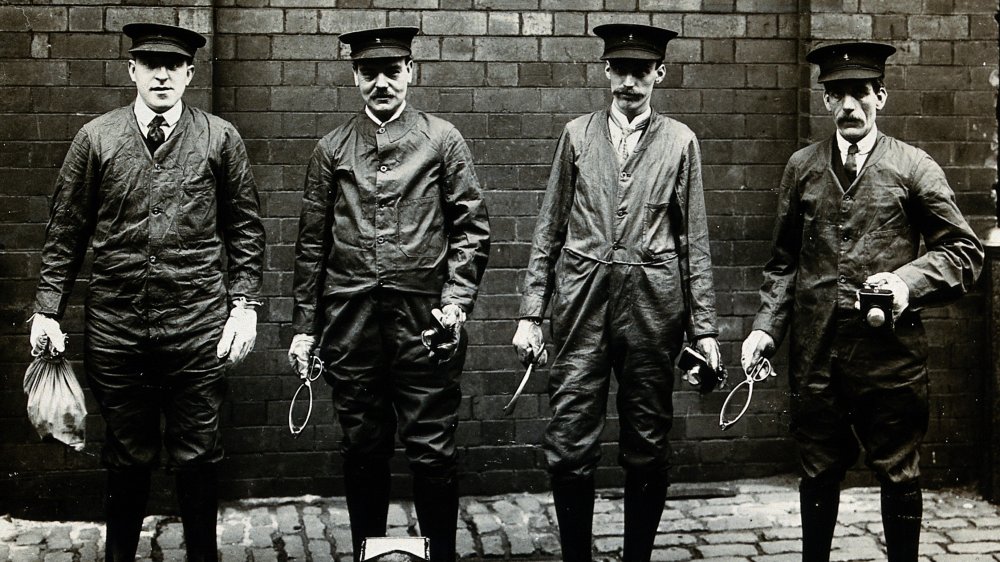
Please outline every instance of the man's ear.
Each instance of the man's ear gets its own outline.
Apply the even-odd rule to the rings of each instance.
[[[129,59],[127,62],[127,68],[129,76],[131,81],[135,82],[135,75],[136,63],[134,59]]]
[[[825,92],[824,91],[823,98],[824,104],[828,112],[829,111],[833,111],[833,107],[830,100],[830,94]]]
[[[408,78],[407,79],[407,84],[412,84],[414,75],[413,71],[414,67],[414,63],[412,59],[409,59],[404,62],[405,67],[407,71]]]
[[[609,61],[605,61],[605,73],[607,78],[610,79],[611,77],[611,68],[610,63]]]
[[[186,81],[186,85],[189,85],[192,81],[195,70],[195,67],[193,63],[187,64]]]
[[[882,110],[886,104],[888,96],[887,90],[882,86],[875,94],[876,98],[876,110]]]
[[[660,83],[665,78],[666,74],[666,68],[664,63],[661,63],[655,70],[656,76],[655,83]]]

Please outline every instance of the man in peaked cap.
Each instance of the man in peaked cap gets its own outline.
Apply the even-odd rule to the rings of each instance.
[[[256,188],[242,139],[232,124],[182,102],[182,97],[193,76],[195,52],[206,39],[193,31],[168,25],[136,23],[122,29],[132,40],[128,72],[137,89],[136,102],[89,121],[74,138],[57,180],[44,246],[30,339],[33,350],[48,345],[64,351],[60,322],[90,239],[94,258],[86,303],[84,367],[107,428],[101,463],[108,469],[106,560],[133,561],[149,493],[151,469],[162,460],[175,474],[188,561],[216,561],[216,464],[223,458],[219,432],[219,412],[226,388],[225,367],[240,362],[254,346],[261,283],[264,236]]]
[[[523,363],[545,365],[547,358],[540,324],[550,310],[555,356],[548,378],[552,415],[543,442],[557,512],[564,561],[590,560],[595,482],[611,372],[618,378],[619,462],[625,469],[624,560],[648,562],[667,489],[672,417],[673,364],[686,335],[716,368],[719,364],[714,293],[698,143],[695,134],[686,126],[650,108],[651,91],[667,74],[663,62],[667,42],[677,34],[669,30],[640,25],[613,24],[596,27],[593,32],[604,39],[603,59],[613,95],[611,106],[568,122],[559,140],[535,231],[513,343]]]
[[[339,39],[350,47],[355,80],[366,106],[362,111],[321,139],[313,152],[306,176],[295,263],[293,325],[296,332],[289,351],[290,364],[301,373],[314,353],[326,364],[326,380],[332,385],[335,410],[343,428],[344,480],[356,560],[364,537],[385,536],[390,486],[390,459],[398,430],[414,475],[413,494],[421,533],[430,539],[431,561],[453,561],[458,504],[455,433],[461,396],[459,381],[465,358],[464,320],[472,310],[488,257],[489,227],[484,198],[465,139],[452,124],[409,106],[405,96],[414,71],[410,45],[417,28],[395,27],[344,33]],[[421,332],[434,327],[449,335],[448,347],[422,346]]]
[[[800,488],[803,535],[803,562],[828,561],[839,504],[839,485],[864,448],[867,463],[880,483],[885,541],[890,562],[916,562],[922,513],[918,449],[928,425],[928,384],[925,337],[919,310],[956,299],[974,283],[983,263],[983,248],[960,212],[942,169],[923,151],[880,132],[875,119],[889,97],[883,83],[885,61],[896,49],[880,43],[842,43],[815,48],[806,59],[819,66],[819,81],[824,87],[824,102],[836,125],[836,133],[791,155],[781,182],[771,258],[765,266],[760,307],[740,358],[745,369],[772,352],[790,330],[791,431],[798,445],[803,475]],[[893,322],[878,327],[867,322],[860,308],[859,293],[865,283],[891,292]]]

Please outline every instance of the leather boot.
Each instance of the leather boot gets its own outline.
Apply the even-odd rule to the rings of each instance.
[[[106,502],[107,514],[105,556],[106,562],[134,562],[140,533],[149,495],[151,472],[148,468],[131,468],[127,469],[109,469]]]
[[[552,477],[552,489],[559,528],[563,562],[590,562],[592,558],[592,523],[595,498],[595,484],[592,476],[584,478],[562,478]]]
[[[826,478],[804,478],[800,484],[800,497],[802,532],[802,562],[829,562],[831,546],[839,508],[840,487],[839,480]]]
[[[215,464],[206,464],[201,466],[178,469],[176,474],[177,494],[184,534],[187,562],[218,562],[217,530],[218,504],[217,479],[217,472]]]
[[[430,562],[454,562],[456,551],[456,527],[459,505],[458,485],[455,478],[426,477],[414,476],[414,502],[421,534],[430,540]]]
[[[623,562],[649,562],[660,518],[664,508],[668,485],[667,477],[663,474],[643,473],[636,471],[626,471],[626,479],[624,495],[624,539]]]
[[[881,507],[888,558],[888,562],[916,562],[918,557],[922,515],[922,494],[918,480],[901,484],[883,484],[881,491]]]
[[[360,560],[361,546],[366,537],[385,537],[389,502],[391,478],[388,460],[365,463],[345,461],[345,494],[349,515],[354,555],[354,560]]]

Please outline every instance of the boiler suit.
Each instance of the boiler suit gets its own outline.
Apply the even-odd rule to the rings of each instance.
[[[327,366],[327,379],[333,387],[334,405],[344,433],[340,447],[345,459],[345,477],[356,552],[363,537],[384,534],[388,503],[389,469],[397,427],[415,477],[414,491],[419,513],[457,509],[455,433],[461,396],[459,380],[464,360],[464,340],[455,356],[446,362],[434,363],[421,343],[420,333],[434,324],[430,309],[454,303],[471,313],[489,253],[489,226],[485,203],[466,143],[454,125],[407,106],[398,118],[379,127],[363,111],[319,141],[308,166],[296,254],[294,326],[296,333],[319,334],[318,353]],[[455,515],[420,517],[425,534],[438,518],[454,543]]]
[[[560,138],[535,231],[519,316],[542,318],[551,303],[551,327],[555,356],[549,374],[549,393],[552,416],[544,435],[543,446],[556,497],[590,496],[590,507],[580,504],[579,511],[592,513],[593,475],[600,457],[599,438],[604,426],[611,371],[618,378],[619,460],[628,477],[641,474],[641,480],[665,483],[670,451],[668,436],[672,423],[673,362],[687,332],[690,339],[717,335],[710,253],[697,138],[688,127],[655,111],[633,154],[619,166],[608,131],[608,109],[574,119],[566,126]]]
[[[928,384],[925,336],[918,311],[924,307],[943,303],[962,295],[974,282],[983,263],[983,248],[960,212],[941,168],[923,151],[880,133],[873,149],[853,184],[848,184],[834,137],[797,151],[786,166],[781,185],[771,259],[765,267],[762,303],[753,327],[771,334],[777,345],[789,328],[792,335],[790,344],[791,426],[805,474],[804,495],[812,494],[811,488],[828,488],[830,496],[859,455],[858,440],[866,452],[866,461],[886,490],[902,490],[919,494],[918,448],[928,425]],[[869,329],[854,306],[862,282],[871,274],[882,272],[895,272],[909,287],[910,305],[897,320],[893,332]],[[928,251],[919,254],[921,238]],[[809,516],[804,506],[803,525]]]
[[[185,515],[184,489],[195,503],[215,492],[204,488],[215,479],[203,476],[224,456],[219,437],[219,411],[226,387],[224,361],[215,354],[229,311],[230,298],[260,299],[264,238],[256,189],[242,139],[230,123],[186,104],[174,131],[151,156],[131,105],[112,111],[86,124],[74,138],[59,174],[46,235],[34,311],[60,319],[92,238],[93,262],[86,302],[84,366],[93,392],[108,427],[101,462],[112,471],[110,487],[135,485],[135,490],[120,492],[117,496],[130,496],[140,514],[144,510],[149,468],[157,463],[163,447],[167,466],[178,469],[178,486],[186,530],[193,516]],[[223,254],[228,268],[228,295],[223,276]],[[208,507],[211,524],[214,528],[215,507]],[[165,421],[161,439],[161,412]]]

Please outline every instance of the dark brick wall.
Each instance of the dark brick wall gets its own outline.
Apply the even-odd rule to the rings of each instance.
[[[600,55],[601,43],[589,30],[601,23],[626,21],[666,26],[682,34],[668,48],[668,76],[654,95],[654,107],[690,125],[701,139],[724,354],[732,366],[757,306],[760,269],[766,259],[778,183],[784,163],[795,149],[834,130],[803,55],[816,40],[856,38],[891,41],[900,48],[888,71],[889,104],[878,123],[884,131],[928,150],[945,168],[962,207],[981,233],[991,224],[989,190],[996,177],[994,99],[997,52],[994,2],[971,0],[251,0],[178,0],[161,7],[96,0],[80,5],[3,4],[0,10],[0,287],[3,326],[0,336],[0,463],[0,510],[63,516],[98,512],[103,481],[94,458],[39,441],[25,419],[20,380],[27,362],[26,329],[53,180],[74,132],[92,116],[130,102],[135,93],[125,70],[125,45],[117,33],[123,23],[143,19],[188,25],[213,37],[202,55],[188,101],[235,122],[245,138],[257,178],[268,232],[264,307],[255,353],[231,375],[231,394],[225,408],[225,492],[229,497],[343,493],[328,389],[320,384],[311,427],[296,440],[286,433],[287,404],[298,382],[289,375],[284,353],[290,340],[291,268],[303,169],[316,140],[363,106],[335,33],[377,25],[419,25],[424,32],[415,40],[416,75],[409,103],[453,121],[468,139],[488,195],[493,229],[493,252],[474,319],[468,325],[472,346],[464,373],[460,433],[465,493],[545,489],[546,480],[538,445],[547,417],[544,370],[535,375],[513,418],[500,412],[521,373],[510,346],[521,276],[556,137],[567,120],[610,103]],[[958,304],[926,314],[932,345],[932,428],[923,451],[928,480],[937,484],[975,481],[983,436],[978,430],[986,340],[982,293],[975,293]],[[724,395],[701,396],[682,388],[675,394],[675,480],[708,481],[794,471],[794,450],[787,436],[785,377],[762,384],[747,420],[724,434],[717,429],[717,413]],[[599,484],[617,485],[614,404],[612,399]],[[70,357],[82,358],[80,311],[85,283],[80,283],[65,325],[71,331]],[[405,459],[397,454],[395,491],[406,494],[408,479]],[[104,431],[96,414],[88,420],[95,447]],[[157,507],[171,508],[166,490],[156,498]]]

